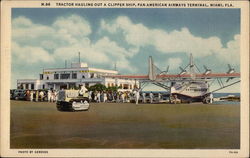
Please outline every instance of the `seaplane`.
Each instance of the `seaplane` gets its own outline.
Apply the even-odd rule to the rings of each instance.
[[[140,90],[142,90],[150,83],[160,87],[166,90],[169,95],[170,103],[172,99],[178,99],[182,102],[186,102],[190,103],[195,102],[212,103],[213,95],[211,95],[215,92],[238,83],[240,82],[240,73],[235,72],[234,67],[233,69],[229,63],[228,66],[228,71],[224,73],[213,73],[211,69],[204,65],[204,72],[201,72],[200,70],[194,62],[192,54],[190,54],[190,60],[188,65],[183,68],[179,67],[181,71],[179,74],[168,74],[169,65],[165,71],[162,71],[154,64],[152,56],[149,57],[148,62],[148,75],[114,75],[110,77],[117,78],[121,78],[125,79],[132,78],[138,80],[140,84]],[[211,85],[216,81],[218,82],[219,88],[215,89],[211,89]],[[230,80],[234,80],[233,82],[229,82]]]

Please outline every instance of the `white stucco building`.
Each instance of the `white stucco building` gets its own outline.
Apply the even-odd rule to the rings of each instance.
[[[42,73],[40,75],[40,79],[18,79],[17,82],[17,88],[20,89],[35,89],[33,90],[42,89],[56,89],[54,90],[63,89],[68,89],[76,87],[81,87],[79,86],[83,85],[87,87],[94,85],[98,83],[105,85],[107,87],[117,86],[121,86],[122,88],[118,90],[121,91],[132,91],[132,89],[140,87],[139,86],[139,81],[138,81],[134,79],[124,79],[112,77],[112,75],[117,75],[119,71],[112,70],[108,70],[93,68],[88,67],[88,63],[84,63],[80,62],[82,63],[72,63],[70,68],[52,68],[44,69]]]

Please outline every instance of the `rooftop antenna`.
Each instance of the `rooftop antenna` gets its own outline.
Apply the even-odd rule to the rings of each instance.
[[[115,61],[114,66],[114,70],[117,71],[117,66]]]
[[[80,62],[80,52],[78,52],[79,58],[79,64]]]

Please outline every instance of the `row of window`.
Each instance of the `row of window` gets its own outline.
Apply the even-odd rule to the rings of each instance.
[[[34,88],[34,84],[30,84],[30,86],[29,88],[29,84],[22,84],[18,86],[18,89],[29,89],[33,90]]]
[[[72,73],[72,77],[69,76],[71,76],[70,73],[66,73],[62,74],[54,74],[54,80],[61,79],[77,79],[77,73]],[[91,75],[90,73],[90,78],[100,78],[101,77],[100,74],[96,74],[92,73]],[[40,74],[40,80],[43,80],[44,79],[44,75],[42,74]],[[50,79],[48,75],[46,79],[49,80]],[[82,75],[82,78],[85,78],[85,75]],[[60,75],[60,79],[59,76],[59,75]]]
[[[196,89],[188,89],[190,88],[186,89],[186,91],[196,91],[194,92],[199,91],[207,91],[207,89],[206,88]]]
[[[133,85],[129,84],[120,84],[118,85],[114,83],[109,83],[108,82],[107,87],[111,87],[118,86],[122,88],[123,89],[133,89]],[[137,85],[134,85],[134,88],[137,88]]]

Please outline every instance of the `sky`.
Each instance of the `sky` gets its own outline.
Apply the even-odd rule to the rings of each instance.
[[[197,66],[203,73],[203,65],[205,65],[214,72],[228,72],[227,64],[231,64],[238,73],[240,70],[240,9],[217,9],[213,8],[209,9],[160,8],[120,8],[118,9],[112,8],[12,8],[12,46],[11,50],[12,56],[12,78],[11,87],[16,89],[16,79],[37,79],[44,68],[59,68],[65,66],[65,59],[69,66],[71,62],[78,62],[78,52],[81,52],[81,62],[87,62],[89,66],[97,68],[110,69],[114,69],[114,63],[121,74],[147,74],[148,68],[147,61],[149,56],[152,56],[157,67],[164,71],[169,65],[169,73],[178,74],[180,71],[179,66],[185,67],[188,63],[191,52]],[[226,92],[239,92],[239,83],[235,86],[225,89]]]

